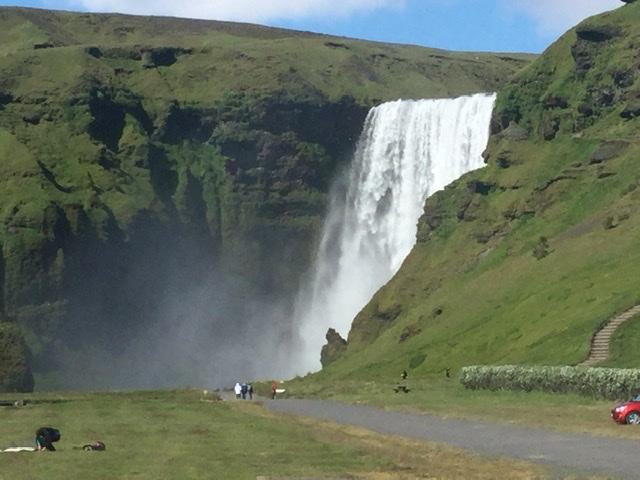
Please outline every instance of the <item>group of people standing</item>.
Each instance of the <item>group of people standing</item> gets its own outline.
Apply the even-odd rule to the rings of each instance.
[[[234,387],[234,392],[237,399],[241,399],[245,400],[247,399],[252,400],[254,391],[252,385],[248,383],[242,383],[237,382]],[[271,385],[271,398],[276,399],[277,394],[285,392],[284,388],[279,390],[277,381],[273,381]]]
[[[234,391],[237,399],[241,399],[246,400],[247,398],[252,401],[253,397],[253,385],[245,383],[240,384],[241,383],[237,382],[234,387]]]

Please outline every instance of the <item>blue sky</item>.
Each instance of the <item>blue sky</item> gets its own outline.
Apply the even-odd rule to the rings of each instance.
[[[556,39],[561,33],[589,15],[602,12],[623,5],[619,0],[189,0],[181,2],[174,0],[28,0],[16,2],[0,1],[0,5],[18,5],[58,9],[89,11],[115,11],[125,13],[163,15],[241,21],[382,41],[408,43],[455,50],[540,52]]]

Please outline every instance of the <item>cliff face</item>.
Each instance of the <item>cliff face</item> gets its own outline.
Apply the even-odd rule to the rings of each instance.
[[[418,243],[395,278],[379,292],[355,319],[345,354],[325,371],[332,378],[375,374],[387,376],[408,367],[426,375],[474,363],[516,363],[575,364],[587,357],[591,336],[612,315],[638,303],[638,234],[640,225],[637,162],[639,150],[638,125],[640,91],[638,47],[640,40],[640,4],[635,2],[610,13],[591,18],[569,32],[500,91],[492,124],[491,142],[485,154],[488,166],[461,179],[429,199],[419,224]]]
[[[168,321],[180,322],[180,310],[192,316],[190,292],[207,284],[233,298],[277,297],[295,289],[299,277],[309,263],[314,237],[322,216],[330,175],[340,162],[347,159],[367,109],[347,98],[330,103],[325,100],[300,101],[276,95],[260,101],[234,96],[205,112],[197,108],[183,109],[171,105],[163,123],[152,132],[146,132],[139,121],[127,111],[121,117],[126,124],[112,146],[96,144],[89,132],[76,136],[53,123],[30,139],[16,135],[10,141],[16,148],[36,143],[36,135],[48,140],[68,135],[69,144],[57,146],[63,150],[85,147],[89,158],[52,152],[52,156],[40,156],[23,150],[26,171],[12,171],[15,188],[10,194],[11,207],[6,209],[3,255],[4,312],[30,332],[36,371],[55,371],[75,365],[87,370],[87,358],[127,350],[127,343],[138,343],[152,328],[168,328],[157,321],[166,315],[167,303],[186,302]],[[70,109],[73,116],[91,112],[93,99],[100,98],[102,103],[91,116],[87,130],[100,123],[95,135],[109,137],[118,120],[99,118],[106,111],[122,108],[109,95],[98,89]],[[230,318],[215,320],[231,324],[243,332],[248,314],[241,306],[210,304],[199,308],[216,311],[222,308]],[[275,331],[287,331],[287,325],[273,325]]]
[[[448,96],[494,89],[528,61],[527,57],[451,53],[414,47],[395,46],[230,23],[2,8],[0,12],[0,243],[0,311],[21,327],[34,354],[34,368],[44,386],[151,386],[180,383],[203,383],[202,370],[219,379],[240,349],[265,357],[294,340],[294,329],[285,319],[301,274],[309,265],[332,177],[349,158],[370,105],[396,97]],[[255,376],[253,366],[240,373]]]

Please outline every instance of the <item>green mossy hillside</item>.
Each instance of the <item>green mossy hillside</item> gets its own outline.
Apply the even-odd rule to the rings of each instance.
[[[103,366],[137,344],[146,345],[149,358],[164,357],[163,347],[147,346],[147,332],[175,328],[183,317],[202,316],[203,328],[241,336],[256,308],[248,306],[253,300],[290,305],[300,276],[310,266],[314,243],[325,210],[328,188],[337,169],[348,162],[369,107],[379,102],[400,97],[441,97],[495,89],[529,61],[531,56],[461,53],[369,42],[241,24],[180,19],[64,12],[2,7],[0,15],[0,310],[18,321],[33,352],[35,373],[53,378],[48,386],[60,386],[63,377],[78,387],[106,375],[91,374],[94,360]],[[283,314],[278,312],[279,324],[270,325],[267,316],[249,331],[256,339],[269,333],[280,339],[292,334]],[[210,305],[193,293],[212,283]],[[216,351],[216,345],[202,345],[203,350]]]
[[[387,44],[237,23],[154,17],[142,17],[108,14],[85,14],[5,7],[0,10],[0,50],[4,75],[2,86],[14,99],[21,96],[33,97],[57,91],[70,95],[86,93],[86,82],[123,83],[152,110],[167,100],[176,99],[186,104],[209,105],[230,90],[260,94],[285,91],[293,95],[321,92],[333,101],[349,94],[363,104],[402,97],[444,97],[479,91],[492,91],[504,84],[505,78],[532,59],[531,55],[450,52],[413,46]]]
[[[640,43],[640,4],[635,3],[590,19],[567,33],[499,92],[485,168],[467,175],[429,199],[419,223],[417,244],[396,276],[375,295],[353,322],[345,355],[318,375],[317,379],[346,379],[393,378],[406,367],[416,375],[431,375],[473,364],[515,364],[574,365],[587,358],[592,334],[614,315],[640,302],[640,248],[640,177],[638,173],[640,113],[636,107],[640,94],[637,47]],[[631,367],[633,355],[616,354],[612,365]],[[632,348],[640,339],[616,344],[621,348]],[[630,326],[625,331],[633,335],[637,330]]]

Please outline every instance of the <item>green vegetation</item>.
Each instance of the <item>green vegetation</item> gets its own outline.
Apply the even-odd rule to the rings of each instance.
[[[613,365],[623,368],[638,368],[640,365],[640,352],[638,348],[638,339],[640,339],[640,317],[634,317],[620,326],[613,335],[610,344],[610,353],[609,360],[603,364],[609,366]]]
[[[505,76],[516,70],[533,57],[529,55],[505,54],[461,53],[411,46],[386,44],[244,24],[184,19],[58,12],[19,8],[2,8],[2,66],[12,70],[7,80],[17,94],[41,92],[48,87],[83,94],[82,82],[99,80],[127,86],[149,106],[172,98],[199,108],[223,98],[228,91],[249,92],[254,96],[281,91],[296,96],[320,92],[335,101],[348,94],[365,103],[402,97],[441,97],[494,89],[504,84]]]
[[[234,479],[254,479],[259,476],[332,478],[341,477],[376,480],[421,478],[425,476],[441,478],[545,478],[543,468],[521,462],[480,458],[448,447],[387,437],[356,429],[274,415],[255,405],[217,401],[215,396],[190,391],[160,392],[47,395],[30,396],[35,402],[21,408],[0,409],[0,448],[14,443],[21,446],[33,445],[33,433],[41,424],[53,425],[61,430],[62,436],[55,453],[0,454],[0,469],[2,478],[47,478],[53,480],[89,476],[96,479],[145,479],[168,478],[201,479],[217,478]],[[84,452],[73,448],[96,440],[104,441],[108,449],[104,452]]]
[[[640,150],[637,136],[638,120],[629,107],[640,90],[640,81],[632,47],[640,38],[640,3],[591,19],[565,35],[499,93],[485,169],[467,175],[428,200],[419,227],[418,242],[396,276],[380,290],[354,321],[345,354],[307,382],[332,388],[331,383],[385,381],[407,368],[414,378],[429,378],[450,368],[454,377],[462,366],[483,364],[574,365],[587,358],[592,335],[611,317],[640,302],[637,242],[640,234],[637,160]],[[614,357],[610,366],[632,366],[626,360],[640,340],[633,328],[619,347],[627,351]],[[385,312],[397,312],[391,322]],[[614,32],[597,36],[592,32]]]
[[[191,285],[201,286],[215,270],[230,283],[218,289],[238,289],[245,298],[286,297],[282,292],[295,292],[300,276],[310,264],[331,178],[350,156],[369,107],[379,102],[400,97],[441,97],[497,89],[532,56],[444,52],[412,46],[392,45],[232,23],[100,14],[82,14],[2,7],[0,11],[0,232],[0,309],[20,325],[34,355],[34,371],[60,386],[55,372],[67,371],[67,378],[87,376],[90,358],[99,357],[102,349],[155,325],[166,291],[187,295]],[[242,324],[247,312],[233,312],[227,322]]]
[[[241,287],[247,298],[292,288],[309,262],[331,178],[350,152],[369,106],[395,97],[437,97],[497,89],[530,59],[522,56],[452,53],[226,23],[2,8],[0,12],[0,242],[1,311],[16,319],[31,348],[41,379],[71,364],[84,371],[83,355],[96,357],[96,347],[126,340],[133,317],[143,332],[157,312],[139,316],[140,306],[159,305],[169,285],[150,281],[188,264],[190,282],[198,284],[214,266],[227,277],[259,279]],[[287,384],[288,394],[323,397],[456,416],[636,438],[639,430],[619,427],[608,418],[610,403],[572,394],[470,391],[443,375],[473,364],[575,364],[586,358],[593,333],[614,315],[637,303],[640,178],[637,173],[640,82],[634,53],[640,37],[640,4],[634,3],[570,31],[499,93],[485,169],[468,175],[429,200],[419,223],[418,243],[397,275],[356,318],[346,346],[337,338],[325,352],[323,372]],[[32,442],[32,431],[45,422],[63,430],[63,441],[57,454],[0,455],[1,475],[70,478],[91,472],[94,478],[212,478],[254,478],[259,475],[351,476],[371,479],[430,477],[532,478],[542,471],[521,463],[470,458],[453,449],[392,439],[361,431],[272,415],[253,405],[222,403],[194,392],[149,392],[125,394],[39,395],[25,408],[0,410],[0,446]],[[614,336],[610,367],[638,366],[639,327],[631,320]],[[98,438],[107,444],[107,453],[89,454],[69,448]],[[392,392],[400,372],[408,369],[410,394]],[[126,281],[137,270],[149,273],[135,290]],[[100,297],[99,309],[81,308]],[[29,358],[22,347],[14,358]],[[62,357],[68,364],[48,363]],[[17,334],[11,344],[23,345]]]
[[[567,367],[521,366],[502,365],[504,366],[471,366],[462,368],[460,372],[460,381],[465,388],[476,390],[485,389],[489,390],[540,391],[551,393],[575,393],[593,397],[613,400],[624,398],[630,398],[640,393],[640,370],[636,369]]]

